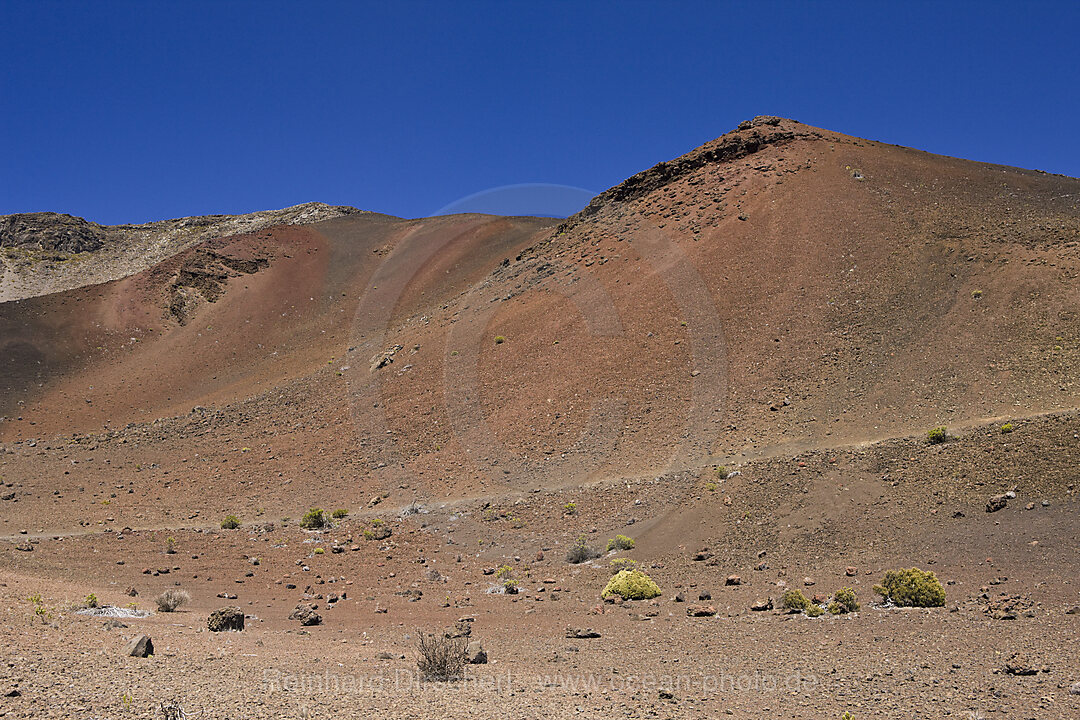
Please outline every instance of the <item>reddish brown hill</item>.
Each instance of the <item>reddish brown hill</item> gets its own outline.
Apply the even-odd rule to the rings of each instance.
[[[303,378],[304,399],[264,408],[252,422],[276,428],[300,411],[340,417],[308,442],[367,467],[372,485],[396,485],[403,469],[431,478],[432,488],[464,492],[489,485],[576,482],[593,475],[650,473],[762,452],[923,432],[928,427],[1077,406],[1080,326],[1077,288],[1080,181],[949,158],[832,133],[778,118],[760,118],[674,161],[660,164],[611,189],[553,231],[548,221],[464,216],[410,222],[366,214],[204,243],[126,280],[0,306],[4,343],[3,438],[75,433],[185,413],[194,405],[218,405],[249,397],[285,396]]]

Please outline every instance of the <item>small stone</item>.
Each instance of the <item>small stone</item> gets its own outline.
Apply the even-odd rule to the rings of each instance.
[[[759,612],[764,611],[768,611],[773,609],[773,602],[771,598],[765,598],[756,600],[750,607],[751,611],[755,611]]]
[[[318,605],[310,604],[302,604],[297,605],[293,611],[288,617],[289,620],[298,620],[302,626],[312,626],[321,624],[322,620],[321,616],[316,611]]]
[[[852,566],[848,566],[845,571],[845,575],[849,577],[853,577],[857,575],[858,571],[856,567]]]
[[[1076,682],[1070,687],[1069,692],[1070,695],[1080,695],[1080,681]]]
[[[145,635],[138,635],[131,640],[125,647],[124,654],[132,657],[145,658],[153,655],[154,649],[152,641],[150,637]]]
[[[811,578],[806,576],[803,580],[803,585],[809,587],[815,585],[815,581]]]
[[[730,586],[736,586],[741,585],[741,577],[735,574],[727,576],[725,581],[725,585]]]
[[[715,607],[709,605],[699,604],[690,604],[686,610],[687,617],[704,617],[713,616],[717,613]]]
[[[589,639],[601,637],[600,633],[590,628],[577,628],[567,627],[566,632],[566,637],[574,639]]]
[[[998,494],[1000,495],[995,495],[989,498],[986,504],[986,513],[992,513],[998,511],[1006,507],[1008,500],[1007,496],[1004,494]]]
[[[711,600],[711,592],[706,590],[702,590],[704,591],[699,592],[699,598],[698,596],[699,601],[707,601]]]
[[[486,652],[483,648],[480,640],[473,640],[468,643],[465,653],[467,663],[472,664],[486,664],[488,661],[488,656]]]

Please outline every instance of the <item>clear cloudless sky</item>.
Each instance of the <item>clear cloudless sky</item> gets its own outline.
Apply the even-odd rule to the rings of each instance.
[[[757,114],[776,114],[845,133],[950,155],[1080,176],[1080,2],[1067,2],[603,2],[217,2],[0,0],[0,214],[54,209],[104,223],[138,222],[198,214],[247,212],[318,200],[414,218],[457,206],[461,198],[502,186],[536,183],[600,191],[643,169],[690,150]]]

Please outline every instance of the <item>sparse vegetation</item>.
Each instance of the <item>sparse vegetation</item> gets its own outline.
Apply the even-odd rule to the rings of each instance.
[[[729,477],[729,472],[725,465],[720,465],[715,468],[714,473],[717,479],[723,480]]]
[[[575,515],[577,512],[577,503],[570,501],[572,502],[567,502],[564,506],[564,511],[569,515]]]
[[[467,639],[459,637],[450,637],[446,634],[439,634],[418,632],[417,656],[417,667],[423,680],[446,682],[460,679],[464,676],[465,654]]]
[[[495,336],[494,340],[495,344],[500,344],[504,343],[507,339],[503,336],[499,335]]]
[[[327,525],[328,521],[324,511],[320,508],[311,508],[303,515],[299,523],[302,528],[310,530],[321,529]]]
[[[1002,425],[1000,429],[1003,434],[1007,434],[1013,432],[1015,426],[1011,423],[1006,423]]]
[[[634,540],[628,536],[619,534],[608,542],[607,547],[607,551],[617,550],[617,551],[634,549],[635,544]]]
[[[343,508],[337,508],[332,513],[332,518],[338,520],[343,519],[348,516],[350,510]]]
[[[52,613],[45,604],[41,593],[34,593],[27,598],[32,605],[34,616],[38,618],[44,623],[52,618]]]
[[[324,548],[320,547],[316,547],[313,551],[313,554],[318,555],[323,555],[325,552]]]
[[[155,598],[155,602],[160,612],[173,612],[182,605],[190,600],[190,595],[185,591],[174,588],[169,588],[164,591]]]
[[[934,573],[916,568],[887,571],[881,584],[874,586],[873,590],[887,600],[900,607],[941,607],[945,605],[946,596],[944,589]]]
[[[99,601],[95,593],[89,593],[84,599],[83,605],[87,608],[95,608],[99,607]]]
[[[625,600],[638,600],[651,599],[659,596],[662,590],[645,573],[636,570],[621,570],[609,580],[601,594],[603,598],[618,596]]]
[[[930,444],[939,444],[944,443],[947,439],[947,431],[945,426],[937,426],[927,431],[927,439]]]
[[[811,603],[801,590],[797,589],[788,589],[783,593],[781,604],[782,608],[789,610],[805,611]]]
[[[222,520],[220,525],[222,529],[230,530],[239,528],[241,524],[240,518],[237,515],[229,514]]]
[[[176,554],[176,540],[172,537],[168,537],[165,542],[165,554]]]
[[[805,610],[805,614],[809,617],[814,618],[819,617],[824,614],[824,610],[820,606],[810,601]]]
[[[566,557],[567,561],[572,564],[578,564],[583,563],[595,558],[599,557],[601,553],[588,545],[585,536],[580,536],[576,542],[568,549]]]
[[[980,299],[983,295],[983,291],[979,289],[978,289],[971,291],[971,297],[976,300]]]
[[[710,481],[705,484],[706,491],[711,492],[715,492],[718,487],[716,483]]]
[[[836,615],[857,612],[860,608],[855,592],[851,588],[845,587],[835,593],[833,600],[828,606],[828,610],[831,614]]]

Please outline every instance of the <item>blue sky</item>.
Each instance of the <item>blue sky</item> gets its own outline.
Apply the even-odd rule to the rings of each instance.
[[[317,200],[406,216],[423,216],[448,208],[556,214],[574,211],[586,198],[659,161],[677,156],[757,114],[778,114],[837,131],[956,156],[1080,176],[1080,3],[911,2],[565,3],[556,2],[338,3],[306,2],[63,2],[4,0],[0,3],[0,213],[56,209],[106,223],[137,222],[196,214],[245,212]]]

